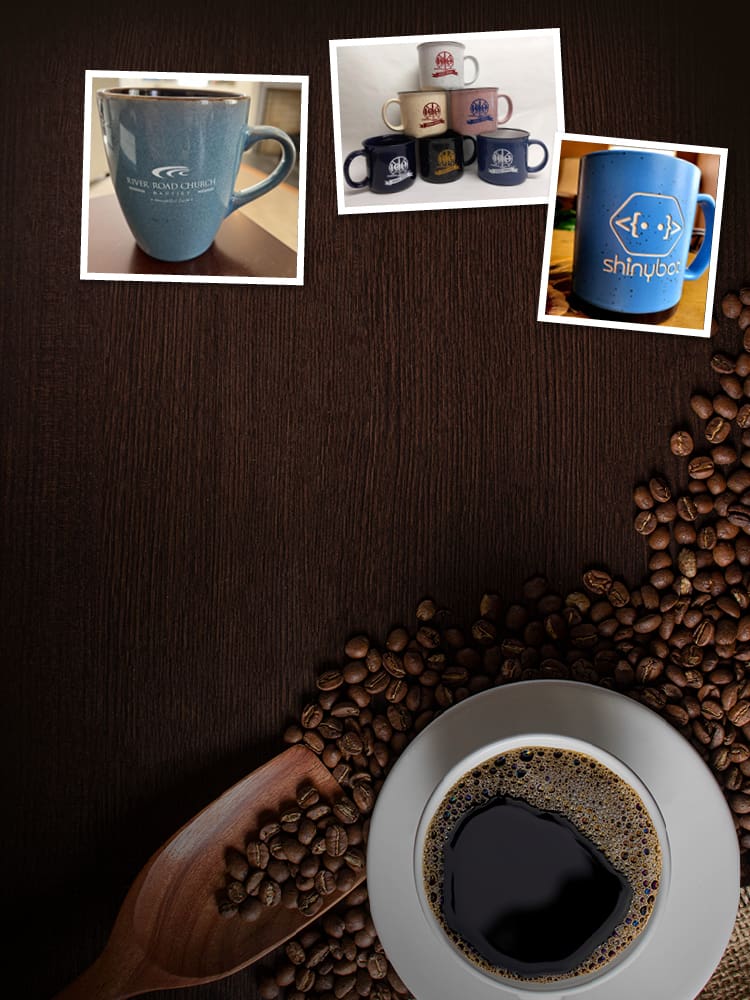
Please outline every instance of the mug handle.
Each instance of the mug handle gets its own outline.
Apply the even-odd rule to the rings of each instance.
[[[390,129],[399,132],[404,132],[404,127],[403,123],[395,125],[390,122],[387,117],[387,109],[392,104],[400,104],[399,98],[390,98],[382,105],[381,114],[384,124]]]
[[[701,207],[705,223],[705,233],[700,247],[696,256],[684,273],[684,280],[694,280],[700,277],[705,271],[709,263],[715,213],[715,202],[712,196],[700,193],[697,197],[697,206]]]
[[[243,153],[256,143],[265,139],[272,139],[278,142],[282,147],[282,158],[271,174],[253,186],[232,193],[225,218],[237,209],[265,194],[282,182],[290,172],[296,162],[296,149],[292,140],[288,135],[279,129],[269,126],[261,126],[253,127],[245,126],[242,148]]]
[[[464,167],[469,166],[476,160],[477,152],[477,139],[472,135],[463,136],[464,142],[469,141],[472,143],[472,151],[470,156],[468,159],[464,158]]]
[[[548,160],[548,150],[545,144],[538,140],[529,139],[528,144],[528,148],[534,145],[539,146],[543,149],[543,158],[540,163],[532,167],[527,164],[527,173],[533,173],[542,170],[545,166]]]
[[[498,118],[497,123],[499,125],[506,123],[511,117],[513,113],[513,106],[511,98],[505,94],[498,94],[498,101],[501,97],[506,101],[507,105],[507,112],[504,118]]]
[[[361,181],[355,181],[351,178],[349,170],[350,165],[356,157],[362,156],[366,156],[366,152],[362,149],[352,152],[347,156],[343,166],[343,170],[346,182],[353,188],[362,188],[368,186],[370,182],[369,174]]]
[[[479,73],[479,66],[478,62],[476,58],[470,55],[466,55],[464,59],[464,65],[469,61],[473,62],[474,68],[474,76],[469,80],[465,80],[464,86],[470,86],[477,80]]]

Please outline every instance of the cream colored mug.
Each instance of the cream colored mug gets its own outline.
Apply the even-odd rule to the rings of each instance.
[[[393,131],[404,132],[408,135],[419,138],[441,134],[448,130],[448,101],[447,92],[440,90],[420,91],[399,92],[397,97],[390,98],[383,104],[381,113],[385,125]],[[398,125],[389,120],[387,112],[391,104],[396,104],[400,106],[401,121]]]

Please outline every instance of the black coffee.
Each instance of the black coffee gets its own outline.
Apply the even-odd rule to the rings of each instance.
[[[650,916],[659,883],[661,860],[657,834],[640,798],[627,783],[590,756],[568,750],[527,746],[497,757],[465,775],[445,796],[428,829],[424,855],[425,886],[432,910],[455,945],[482,969],[514,979],[551,981],[583,975],[606,965],[637,937]]]

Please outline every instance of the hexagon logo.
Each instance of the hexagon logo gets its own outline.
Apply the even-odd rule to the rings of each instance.
[[[610,227],[626,253],[637,256],[664,257],[671,253],[681,238],[685,227],[684,217],[677,199],[672,195],[633,192],[610,217]]]

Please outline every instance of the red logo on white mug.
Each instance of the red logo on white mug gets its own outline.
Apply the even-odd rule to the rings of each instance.
[[[459,75],[454,68],[454,57],[449,51],[445,50],[436,54],[435,61],[435,66],[432,74],[433,78],[437,77],[441,77],[449,75]]]

